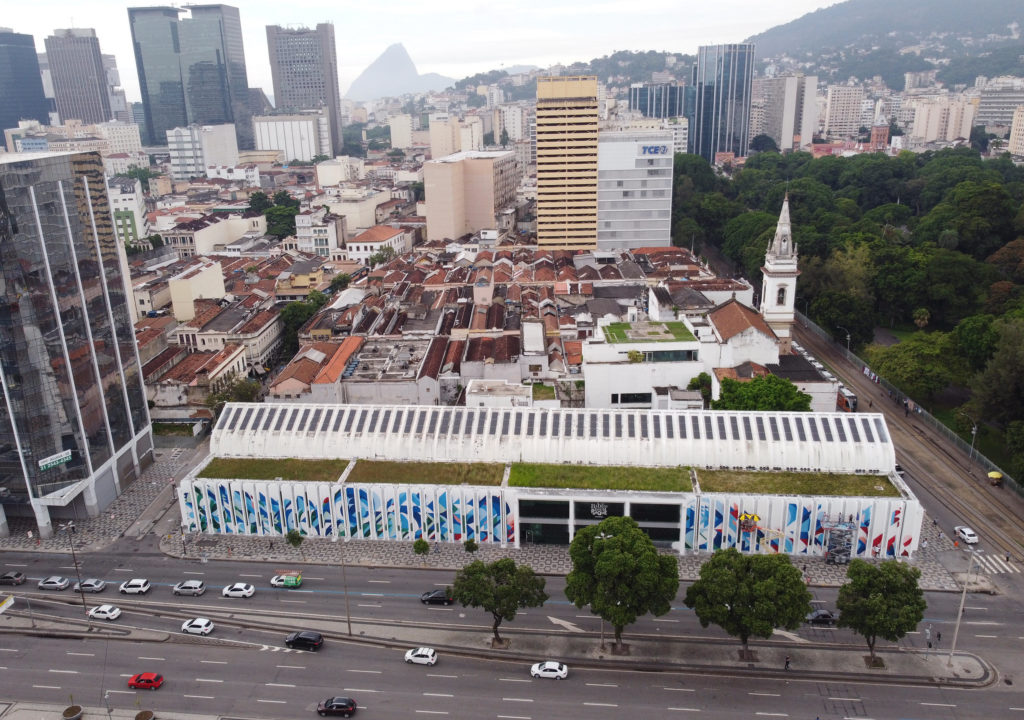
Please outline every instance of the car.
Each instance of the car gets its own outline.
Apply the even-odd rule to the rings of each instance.
[[[181,627],[182,631],[189,634],[208,635],[214,630],[214,624],[211,620],[204,618],[193,618],[185,622]]]
[[[905,475],[905,470],[900,463],[896,463],[894,467],[895,467],[895,470],[900,477],[904,477]]]
[[[128,580],[121,584],[119,590],[121,594],[146,594],[151,588],[149,581],[144,578],[137,578]]]
[[[339,715],[343,717],[349,717],[356,712],[357,704],[354,698],[341,696],[335,696],[318,703],[317,711],[320,716],[335,715]]]
[[[42,589],[62,591],[68,588],[70,584],[69,579],[61,576],[49,576],[39,581],[38,588]]]
[[[270,581],[271,587],[297,588],[302,586],[302,574],[286,573],[273,576]]]
[[[0,585],[19,585],[26,582],[26,577],[21,571],[11,571],[0,575]]]
[[[106,588],[106,581],[100,579],[90,578],[79,582],[75,582],[74,591],[79,592],[100,593]]]
[[[532,665],[530,672],[531,676],[537,678],[551,678],[559,680],[567,678],[568,670],[567,665],[554,661],[546,661]]]
[[[437,661],[437,653],[433,648],[425,647],[421,647],[408,650],[405,655],[405,662],[412,664],[423,664],[431,666],[435,665]]]
[[[956,526],[954,529],[955,534],[964,542],[968,544],[976,544],[979,540],[977,535],[969,526]]]
[[[164,679],[162,675],[155,673],[140,673],[130,677],[128,683],[128,687],[134,689],[145,689],[154,690],[160,687],[164,684]]]
[[[101,619],[111,621],[115,620],[121,616],[122,612],[118,607],[108,604],[104,604],[90,609],[87,614],[91,619]]]
[[[176,584],[173,588],[173,594],[177,596],[181,595],[200,596],[204,594],[206,590],[205,583],[201,580],[186,580]]]
[[[321,633],[314,631],[295,631],[286,636],[285,645],[289,648],[297,648],[312,651],[318,650],[324,644],[324,639]]]
[[[806,615],[805,622],[812,625],[834,626],[838,620],[837,616],[828,610],[819,608]]]
[[[454,600],[447,589],[439,589],[423,593],[420,598],[423,604],[440,604],[446,606],[453,604]]]
[[[246,598],[254,596],[255,589],[253,585],[239,582],[225,587],[222,592],[222,597],[242,597]]]

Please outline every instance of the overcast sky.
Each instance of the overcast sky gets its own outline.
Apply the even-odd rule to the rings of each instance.
[[[698,45],[735,42],[819,8],[835,4],[835,0],[715,0],[711,2],[672,0],[449,0],[442,3],[435,0],[239,0],[232,4],[240,9],[249,85],[272,93],[265,29],[267,24],[312,26],[319,22],[334,22],[342,94],[361,71],[392,43],[403,43],[420,73],[435,72],[458,79],[474,73],[520,64],[540,66],[585,61],[619,50],[651,50],[693,53]],[[44,38],[56,28],[79,27],[96,29],[103,53],[114,53],[129,100],[140,99],[126,7],[158,4],[120,0],[3,0],[0,25],[34,36],[38,50],[44,52]]]

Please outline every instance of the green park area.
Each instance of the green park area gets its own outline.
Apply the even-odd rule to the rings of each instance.
[[[702,492],[832,496],[871,497],[897,497],[901,494],[884,476],[845,474],[780,472],[763,472],[724,470],[697,470],[697,478]]]
[[[680,467],[674,468],[650,468],[638,467],[516,463],[512,465],[508,485],[515,487],[548,488],[566,488],[598,490],[661,491],[687,492],[692,489],[688,469]]]
[[[253,458],[214,458],[197,477],[203,478],[230,479],[272,480],[278,478],[293,481],[336,482],[350,461],[341,459],[313,460]]]
[[[679,342],[696,340],[682,322],[672,322],[660,322],[612,323],[604,327],[605,340],[610,343],[641,342]]]

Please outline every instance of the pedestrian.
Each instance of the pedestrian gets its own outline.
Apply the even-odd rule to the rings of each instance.
[[[869,397],[869,408],[873,407],[873,399],[870,399]]]
[[[927,549],[928,542],[925,538],[925,540],[922,540],[921,546],[923,551],[924,550]]]
[[[933,517],[933,526],[937,526],[937,519]]]
[[[941,636],[942,638],[941,631],[938,631],[936,634],[936,643],[941,642]]]
[[[932,641],[928,639],[927,644],[928,649],[932,649]]]
[[[1010,562],[1010,554],[1011,553],[1007,552],[1005,554],[1005,560],[1006,562]]]
[[[268,549],[271,553],[273,550],[273,541],[268,541]]]
[[[785,656],[784,666],[784,670],[789,671],[791,663],[790,656],[786,655],[788,656]]]

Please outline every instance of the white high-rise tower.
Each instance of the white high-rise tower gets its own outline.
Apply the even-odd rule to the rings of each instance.
[[[765,264],[762,268],[763,278],[761,313],[778,338],[780,355],[791,353],[792,330],[795,320],[796,279],[799,275],[797,251],[792,236],[787,195],[784,200],[775,235],[766,254]]]

